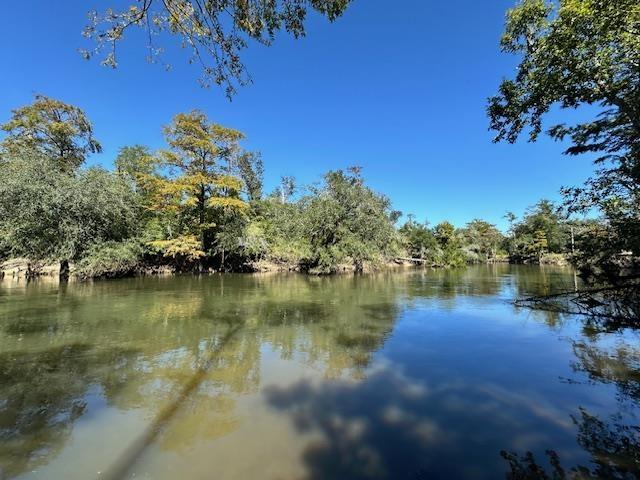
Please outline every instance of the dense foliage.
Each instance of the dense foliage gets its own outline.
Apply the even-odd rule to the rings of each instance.
[[[394,226],[398,213],[392,211],[389,200],[366,187],[358,170],[328,172],[322,185],[308,188],[305,194],[294,197],[297,190],[294,179],[286,176],[273,194],[263,197],[261,155],[241,148],[242,133],[209,121],[201,111],[179,114],[164,129],[167,148],[154,152],[142,145],[123,146],[114,162],[115,171],[82,167],[90,145],[100,145],[93,138],[90,122],[79,108],[39,96],[33,104],[16,110],[4,129],[8,132],[2,143],[0,170],[3,180],[0,190],[0,253],[5,257],[22,257],[35,264],[75,262],[79,277],[126,275],[163,264],[177,270],[242,270],[264,265],[329,273],[345,268],[363,271],[366,266],[374,267],[394,258],[400,240]],[[74,115],[50,115],[52,104],[59,112],[70,112]],[[26,123],[31,133],[25,133]]]
[[[33,267],[59,261],[64,272],[71,261],[80,278],[121,276],[167,268],[177,271],[243,271],[259,269],[282,269],[326,273],[372,269],[390,263],[411,263],[437,267],[458,267],[470,263],[507,261],[540,262],[563,260],[570,252],[580,259],[593,240],[592,229],[602,227],[596,222],[578,224],[565,218],[552,203],[543,200],[528,210],[520,221],[510,214],[511,230],[506,237],[492,224],[477,218],[460,229],[445,220],[432,228],[426,223],[417,223],[412,216],[398,228],[401,213],[394,210],[389,199],[367,187],[359,167],[327,172],[320,183],[309,186],[298,185],[293,177],[283,176],[279,185],[265,196],[262,179],[264,167],[260,154],[242,148],[243,133],[212,122],[200,111],[177,114],[163,130],[167,147],[154,152],[142,145],[124,146],[114,160],[114,171],[83,167],[86,156],[98,147],[90,123],[81,109],[39,95],[32,104],[14,111],[0,149],[0,256],[26,258]]]
[[[502,49],[521,58],[515,77],[502,82],[498,95],[490,99],[488,110],[492,128],[497,132],[496,141],[515,142],[522,132],[528,132],[530,140],[535,140],[543,130],[543,119],[551,108],[572,109],[590,105],[589,120],[573,125],[558,124],[549,128],[548,133],[553,139],[570,139],[571,145],[565,152],[570,155],[588,154],[595,155],[596,175],[580,188],[564,188],[569,212],[599,211],[605,220],[591,233],[590,251],[581,255],[583,268],[602,274],[610,281],[634,274],[633,263],[640,253],[640,6],[636,0],[524,0],[508,13],[506,28],[502,41]],[[545,243],[540,236],[539,245]]]

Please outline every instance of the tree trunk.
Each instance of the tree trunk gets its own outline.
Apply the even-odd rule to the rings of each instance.
[[[59,281],[64,282],[68,281],[70,272],[69,269],[69,261],[67,260],[62,260],[60,263]]]
[[[36,269],[34,269],[32,264],[30,263],[32,262],[28,262],[27,265],[27,269],[25,273],[26,279],[29,280],[35,278],[36,274]]]
[[[356,261],[354,265],[355,273],[360,274],[362,274],[364,270],[363,266],[363,262],[359,261]]]

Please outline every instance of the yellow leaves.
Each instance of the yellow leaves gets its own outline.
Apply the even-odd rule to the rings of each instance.
[[[240,191],[242,187],[242,181],[237,177],[229,175],[217,175],[211,179],[213,184],[219,188],[224,189],[230,190],[234,192]]]
[[[198,192],[201,188],[206,187],[214,182],[214,176],[201,172],[196,172],[183,175],[174,181],[179,182],[187,190],[191,190],[193,194]]]
[[[201,243],[197,237],[193,235],[186,235],[167,240],[159,240],[148,242],[149,246],[160,253],[165,257],[170,258],[184,258],[189,261],[196,261],[203,257],[205,254],[201,247]]]
[[[180,213],[184,209],[195,209],[203,205],[207,208],[226,208],[241,212],[245,212],[249,205],[238,197],[238,192],[241,186],[240,179],[227,175],[207,175],[200,173],[196,173],[172,179],[163,178],[156,175],[141,175],[141,184],[149,192],[147,209],[160,213],[164,212],[174,214]]]
[[[149,202],[147,205],[147,210],[158,212],[166,212],[177,213],[184,196],[184,190],[183,186],[176,182],[156,175],[141,175],[141,184],[149,193]]]
[[[194,110],[188,113],[180,113],[174,116],[172,123],[164,128],[164,134],[170,149],[160,152],[166,164],[177,168],[184,174],[193,174],[200,172],[205,175],[210,175],[223,171],[225,162],[230,168],[234,157],[240,149],[239,142],[245,137],[241,132],[210,122],[204,113],[198,110]]]
[[[248,204],[245,202],[237,198],[227,197],[211,197],[208,202],[210,206],[228,208],[235,209],[240,211],[244,211],[248,208]]]

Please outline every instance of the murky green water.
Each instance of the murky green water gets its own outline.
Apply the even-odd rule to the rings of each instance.
[[[580,465],[602,478],[637,478],[639,461],[637,419],[640,394],[640,344],[634,331],[604,331],[575,317],[517,309],[508,302],[517,295],[545,293],[574,287],[570,270],[505,265],[453,271],[408,271],[359,277],[318,278],[295,275],[239,275],[136,279],[61,286],[43,281],[26,285],[4,279],[0,288],[0,478],[78,479],[107,478],[194,479],[316,479],[399,478],[496,479],[526,463],[510,466],[499,451],[534,452],[537,463],[548,466],[545,450],[556,451],[565,470]]]

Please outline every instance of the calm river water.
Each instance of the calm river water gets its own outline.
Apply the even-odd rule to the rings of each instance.
[[[238,275],[128,279],[62,286],[43,280],[27,285],[7,279],[0,282],[0,478],[43,479],[139,478],[160,479],[479,479],[520,478],[518,469],[532,467],[524,456],[532,451],[536,463],[551,472],[550,459],[556,456],[567,473],[578,467],[598,478],[638,478],[640,457],[637,425],[640,412],[640,345],[637,332],[602,328],[580,318],[514,308],[510,300],[521,295],[546,293],[573,288],[574,274],[568,269],[499,265],[448,271],[413,270],[364,276]],[[514,452],[510,463],[501,453]]]

